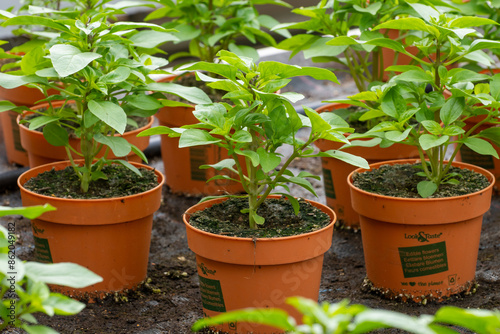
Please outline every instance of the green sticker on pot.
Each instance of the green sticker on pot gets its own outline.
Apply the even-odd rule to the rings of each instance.
[[[34,236],[35,246],[35,257],[37,261],[47,263],[53,263],[53,262],[50,249],[48,240],[43,238],[41,238]]]
[[[226,312],[226,310],[220,282],[219,280],[214,280],[199,276],[200,288],[202,304],[205,309],[217,312]]]
[[[207,151],[205,147],[189,147],[190,157],[190,165],[191,179],[198,181],[207,181],[205,170],[200,169],[199,167],[208,163],[207,155]]]
[[[398,249],[405,278],[418,277],[444,272],[448,270],[447,254],[446,249],[446,244],[444,241],[438,243],[412,247],[403,247]]]
[[[334,188],[331,170],[323,168],[323,177],[324,181],[325,193],[326,197],[333,198],[331,199],[336,199],[335,189]]]
[[[494,169],[494,157],[490,155],[482,155],[472,150],[468,147],[464,145],[463,145],[460,150],[460,151],[462,162],[473,164],[477,166],[481,167],[485,169]]]

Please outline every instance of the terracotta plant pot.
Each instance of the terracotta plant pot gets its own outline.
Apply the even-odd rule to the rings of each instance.
[[[39,131],[29,130],[27,126],[19,123],[22,115],[18,115],[17,121],[19,125],[21,144],[28,154],[30,168],[53,162],[68,160],[64,146],[55,147],[48,143],[45,139],[42,132]],[[148,121],[147,125],[132,131],[125,132],[122,136],[130,143],[138,147],[141,151],[146,149],[149,144],[149,137],[137,137],[137,134],[151,127],[155,119],[151,116]],[[125,157],[119,158],[133,162],[139,163],[143,160],[132,151]],[[70,145],[78,151],[80,151],[80,139],[69,137]],[[31,108],[35,110],[46,107],[48,104],[41,104]],[[104,147],[97,155],[98,158],[104,156],[105,150]],[[112,159],[118,158],[110,150],[108,158]],[[73,153],[73,159],[79,159],[81,157]],[[56,106],[63,104],[60,102],[52,103]],[[29,113],[25,111],[24,115]]]
[[[8,163],[15,163],[26,167],[29,163],[28,156],[21,144],[18,126],[16,121],[18,114],[12,111],[8,111],[0,113],[0,120],[3,131],[4,140]],[[0,100],[7,100],[19,106],[24,106],[31,107],[38,101],[44,99],[45,97],[38,89],[21,86],[13,89],[6,89],[0,86]],[[57,92],[54,89],[53,94]]]
[[[332,158],[322,157],[323,178],[327,205],[335,210],[338,219],[346,228],[359,229],[359,216],[353,209],[351,205],[351,198],[347,178],[350,173],[357,168],[340,160]],[[414,158],[419,156],[417,148],[412,146],[400,144],[395,144],[387,148],[373,147],[354,147],[342,150],[344,151],[364,158],[370,163],[374,163],[388,160]],[[322,151],[338,149],[345,144],[324,140],[319,140],[314,144]],[[316,109],[317,113],[350,107],[346,104],[331,103]]]
[[[188,223],[190,214],[208,207],[225,199],[217,199],[200,203],[188,209],[183,216],[187,232],[188,247],[195,253],[200,284],[204,316],[211,316],[227,311],[249,307],[275,307],[284,309],[300,320],[299,313],[284,302],[286,298],[292,296],[303,296],[314,300],[318,299],[324,253],[330,248],[335,214],[331,209],[319,203],[310,201],[313,205],[329,215],[332,221],[330,225],[318,231],[292,237],[252,239],[222,236],[198,230]],[[216,329],[233,333],[281,333],[277,329],[265,326],[247,323],[232,323],[223,325]]]
[[[419,302],[426,300],[440,301],[452,295],[473,289],[483,214],[489,211],[494,178],[491,173],[477,166],[461,163],[452,163],[457,167],[470,169],[486,176],[491,183],[488,187],[478,192],[466,195],[446,198],[426,199],[419,198],[413,199],[382,196],[361,190],[352,184],[353,171],[349,176],[353,208],[360,214],[361,230],[367,277],[374,287],[382,293],[384,297]],[[373,170],[385,164],[413,163],[417,160],[400,161],[396,160],[369,165]],[[357,169],[356,172],[361,173],[367,170]]]
[[[93,296],[102,296],[108,292],[119,291],[133,288],[146,278],[153,217],[154,212],[159,209],[164,178],[160,172],[155,171],[159,183],[155,188],[141,194],[109,199],[66,199],[40,195],[30,191],[23,187],[28,180],[42,172],[54,169],[59,170],[69,166],[69,162],[65,161],[45,165],[33,168],[22,174],[18,180],[23,206],[50,204],[58,209],[31,221],[35,244],[36,261],[51,263],[73,262],[83,266],[103,277],[103,282],[82,289],[58,288],[58,290],[74,296],[89,294]],[[137,167],[152,168],[142,164],[132,163]]]
[[[165,169],[166,183],[170,188],[173,193],[181,193],[191,195],[219,195],[227,193],[238,193],[243,191],[241,184],[237,182],[229,180],[217,180],[205,182],[218,173],[223,173],[227,175],[228,171],[223,171],[219,172],[214,169],[199,169],[200,165],[214,164],[224,159],[228,158],[227,154],[214,145],[197,146],[188,148],[179,148],[179,138],[170,138],[166,135],[161,135],[161,151]],[[195,124],[199,122],[192,114],[194,108],[188,107],[163,107],[156,115],[160,125],[176,128],[189,124]],[[239,161],[244,165],[244,158]]]

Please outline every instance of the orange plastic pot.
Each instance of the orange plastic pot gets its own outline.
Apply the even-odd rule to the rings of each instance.
[[[347,182],[347,178],[350,173],[358,167],[354,166],[335,158],[322,157],[323,180],[325,189],[326,201],[328,206],[334,209],[337,215],[338,220],[342,223],[344,227],[354,229],[359,229],[359,216],[352,207],[349,187]],[[400,144],[394,144],[388,148],[374,147],[354,147],[342,150],[344,151],[364,158],[370,163],[374,163],[388,160],[414,158],[419,156],[417,148],[412,146]],[[322,151],[337,150],[345,144],[335,142],[324,140],[319,140],[314,144]],[[333,103],[322,106],[316,110],[318,113],[343,108],[350,107],[346,104]]]
[[[243,191],[241,184],[234,181],[221,179],[208,182],[206,181],[218,174],[225,174],[237,179],[237,176],[227,171],[217,171],[214,169],[200,169],[200,165],[205,165],[214,164],[224,159],[229,158],[226,152],[215,145],[206,145],[187,148],[179,148],[179,138],[170,138],[166,135],[161,135],[161,151],[165,169],[166,183],[170,188],[173,193],[180,193],[192,195],[222,195],[228,193],[238,193]],[[163,107],[156,115],[160,125],[176,128],[189,124],[195,124],[199,122],[192,113],[195,108],[189,107]],[[244,159],[242,158],[239,162],[244,166]]]
[[[189,218],[191,214],[224,200],[219,198],[198,204],[188,209],[183,216],[186,227],[188,244],[189,248],[195,253],[204,315],[209,317],[223,312],[250,307],[276,307],[286,310],[297,319],[302,319],[295,309],[285,303],[286,298],[292,296],[303,296],[314,300],[318,300],[324,253],[330,248],[332,241],[333,224],[336,218],[334,212],[325,205],[310,201],[313,205],[329,215],[332,221],[330,225],[320,230],[301,235],[281,238],[267,238],[257,239],[230,237],[213,234],[198,230],[189,224]],[[232,333],[282,333],[275,328],[250,323],[238,322],[218,326],[217,330]]]
[[[31,168],[45,164],[59,161],[63,161],[68,159],[66,151],[63,146],[55,147],[48,143],[45,139],[42,132],[28,129],[28,127],[19,123],[22,116],[18,114],[17,122],[19,125],[21,145],[28,152],[29,165]],[[148,123],[144,126],[135,130],[126,132],[121,136],[130,143],[136,146],[142,151],[148,147],[149,143],[149,137],[137,137],[137,134],[151,127],[154,121],[154,117],[150,117]],[[141,158],[131,151],[126,157],[117,157],[110,151],[108,155],[108,159],[123,159],[132,162],[142,162]],[[78,152],[81,151],[79,138],[70,137],[69,141],[71,146]],[[34,110],[47,107],[48,104],[41,104],[31,108]],[[105,152],[105,147],[97,155],[98,158],[103,156]],[[72,154],[74,159],[82,158],[73,152]],[[62,104],[62,102],[52,102],[56,107]],[[29,112],[25,112],[23,115],[29,114]]]
[[[15,163],[26,167],[29,163],[28,156],[21,144],[18,126],[16,119],[18,115],[16,112],[8,111],[0,113],[0,119],[3,131],[4,140],[8,163]],[[46,98],[39,90],[22,86],[14,89],[7,89],[0,87],[0,100],[7,100],[17,105],[31,107],[39,100]]]
[[[106,293],[134,288],[146,278],[153,217],[154,212],[159,209],[161,202],[162,187],[164,180],[163,174],[154,170],[159,183],[155,188],[141,194],[109,199],[68,199],[39,195],[23,187],[27,181],[38,174],[53,169],[59,170],[69,166],[69,162],[65,161],[35,167],[22,174],[18,180],[23,206],[42,205],[47,203],[55,207],[56,211],[46,213],[37,219],[31,221],[35,245],[36,261],[49,263],[72,262],[82,265],[103,277],[103,281],[83,289],[74,289],[58,286],[58,290],[74,296],[88,294],[92,296],[102,296]],[[152,168],[142,164],[132,163],[137,167]]]
[[[475,273],[483,215],[489,210],[494,177],[491,173],[477,166],[456,162],[454,166],[470,169],[486,176],[491,183],[488,187],[478,192],[467,195],[445,198],[425,199],[421,198],[413,199],[383,196],[367,192],[355,187],[352,183],[353,172],[349,176],[353,208],[360,214],[361,231],[367,276],[375,288],[379,290],[385,297],[420,302],[427,300],[441,301],[449,296],[469,290],[474,286]],[[413,163],[417,160],[379,162],[369,166],[374,170],[384,164]],[[365,169],[356,169],[356,173],[364,173]]]
[[[8,163],[15,163],[24,166],[28,166],[29,162],[27,153],[21,144],[20,137],[19,128],[16,120],[18,115],[15,111],[10,111],[0,112],[0,119],[3,136],[7,158]]]

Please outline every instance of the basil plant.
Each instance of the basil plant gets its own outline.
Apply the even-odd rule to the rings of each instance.
[[[441,307],[434,315],[422,314],[417,317],[398,312],[381,309],[372,309],[360,304],[350,304],[348,300],[332,303],[324,302],[320,303],[301,297],[290,297],[286,301],[303,315],[302,324],[297,324],[297,320],[281,309],[265,308],[251,308],[223,313],[214,317],[200,319],[192,326],[192,330],[196,332],[208,327],[220,324],[240,321],[256,323],[272,326],[293,334],[324,334],[371,333],[375,331],[392,328],[405,332],[418,334],[425,333],[440,333],[457,334],[467,330],[475,333],[484,334],[494,333],[500,330],[500,314],[499,310],[463,309],[452,306]]]
[[[242,39],[254,44],[258,43],[270,46],[277,45],[274,37],[265,30],[274,28],[278,23],[272,16],[259,14],[256,5],[277,5],[287,8],[291,7],[287,2],[280,0],[256,0],[248,1],[226,0],[147,0],[151,3],[155,4],[157,8],[146,17],[146,21],[151,20],[168,19],[162,26],[179,31],[173,34],[179,39],[173,43],[186,42],[190,43],[187,51],[182,50],[170,56],[171,61],[181,58],[186,58],[186,61],[190,61],[194,58],[203,61],[214,62],[218,50],[228,50],[240,55],[258,59],[258,54],[255,48],[240,42]],[[283,29],[279,29],[275,32],[285,38],[291,37],[290,33]]]
[[[139,174],[139,170],[126,161],[105,159],[110,150],[118,157],[125,157],[131,150],[145,160],[144,154],[120,136],[128,125],[138,127],[131,116],[150,117],[160,108],[167,105],[178,105],[182,103],[167,101],[163,93],[174,94],[194,103],[206,103],[211,100],[198,88],[187,88],[171,83],[156,83],[150,76],[156,73],[167,73],[160,68],[168,64],[167,60],[151,55],[158,51],[157,45],[174,38],[172,29],[167,29],[155,24],[120,21],[110,22],[112,17],[125,13],[124,9],[136,5],[136,2],[125,1],[111,4],[109,0],[90,0],[84,2],[90,4],[84,12],[74,10],[57,11],[49,8],[31,7],[27,15],[15,15],[4,11],[0,12],[4,19],[3,26],[19,25],[49,28],[54,37],[42,45],[36,45],[21,58],[19,71],[0,73],[0,86],[9,89],[24,85],[39,88],[45,95],[50,108],[34,111],[38,116],[27,121],[31,130],[42,128],[44,136],[51,145],[65,147],[68,157],[81,182],[81,191],[86,192],[91,181],[106,177],[101,170],[104,165],[118,162]],[[77,152],[68,144],[69,135],[78,137],[81,141],[81,151]],[[84,166],[79,166],[73,161],[72,152],[84,159]],[[12,109],[13,105],[3,101],[0,106],[0,111]],[[55,108],[52,101],[64,101],[65,108]],[[101,149],[105,149],[105,156],[97,160],[96,155]],[[49,96],[49,90],[56,90],[57,94]],[[51,17],[46,13],[55,13]]]
[[[60,315],[75,315],[85,308],[85,304],[59,293],[49,291],[48,283],[75,288],[82,288],[102,281],[102,278],[84,267],[73,263],[48,264],[35,262],[25,262],[16,257],[15,252],[16,246],[15,227],[9,224],[7,228],[0,226],[0,279],[1,283],[0,300],[0,317],[2,321],[0,328],[2,333],[10,327],[20,328],[29,333],[59,333],[47,326],[39,325],[34,313],[43,313],[49,316]],[[45,212],[56,210],[50,205],[43,206],[21,207],[16,208],[0,206],[0,217],[8,215],[22,215],[33,220]]]
[[[456,184],[460,182],[456,175],[449,173],[452,162],[463,145],[480,154],[492,155],[498,159],[498,154],[490,142],[500,145],[500,127],[491,127],[482,131],[477,131],[484,124],[498,124],[500,89],[500,76],[489,76],[455,66],[458,62],[471,61],[489,66],[494,62],[482,49],[500,48],[500,42],[481,38],[481,33],[471,27],[498,23],[483,17],[455,16],[444,14],[435,8],[417,3],[410,4],[418,16],[397,19],[378,25],[373,29],[405,29],[414,35],[414,46],[419,48],[424,57],[418,57],[408,53],[400,43],[389,39],[376,39],[365,43],[389,48],[407,55],[415,60],[418,65],[390,66],[387,71],[402,72],[386,83],[352,96],[347,100],[335,101],[349,103],[363,107],[368,110],[360,119],[365,120],[381,117],[387,119],[359,137],[373,137],[381,141],[411,145],[418,148],[422,162],[422,170],[419,174],[426,179],[418,184],[418,193],[423,197],[428,197],[435,193],[439,186],[444,183]],[[479,122],[470,128],[466,128],[465,120],[479,115]],[[365,42],[356,40],[360,45]]]
[[[218,63],[199,62],[186,69],[197,71],[198,78],[207,82],[210,87],[226,91],[224,98],[231,100],[233,104],[223,103],[198,104],[193,113],[200,123],[177,128],[157,127],[147,130],[139,135],[166,134],[172,137],[179,137],[179,147],[187,147],[214,144],[227,151],[231,158],[203,168],[211,167],[220,170],[226,169],[235,173],[239,177],[233,181],[240,182],[248,195],[250,228],[255,228],[265,220],[257,214],[257,209],[271,192],[279,186],[287,187],[288,182],[300,185],[314,194],[314,190],[307,178],[316,176],[304,171],[295,176],[288,168],[295,158],[326,156],[341,159],[354,165],[366,168],[368,163],[363,159],[341,151],[331,151],[316,153],[311,144],[319,139],[324,139],[348,143],[343,133],[352,131],[344,120],[332,113],[319,114],[308,107],[304,107],[306,116],[297,113],[291,103],[302,99],[303,95],[293,92],[279,93],[290,81],[295,76],[309,76],[318,80],[327,80],[338,82],[336,76],[329,70],[311,67],[302,67],[271,61],[265,61],[255,64],[251,58],[241,57],[227,51],[219,51]],[[286,144],[292,147],[292,154],[282,164],[282,155],[276,150]],[[297,136],[298,130],[309,127],[310,132],[306,140],[302,140]],[[291,202],[294,208],[298,211],[298,201],[291,196],[284,194]],[[218,175],[213,178],[231,179],[226,175]],[[244,157],[245,165],[240,164],[239,157]],[[214,78],[206,74],[215,74],[219,78]]]

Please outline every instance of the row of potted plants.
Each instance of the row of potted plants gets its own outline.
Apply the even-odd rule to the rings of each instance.
[[[19,180],[24,206],[49,203],[59,210],[32,221],[39,260],[63,262],[70,248],[77,249],[83,257],[73,261],[89,267],[105,280],[82,291],[96,293],[132,288],[145,278],[153,213],[160,205],[163,175],[157,171],[150,173],[136,164],[110,157],[108,152],[122,158],[132,151],[144,160],[141,150],[116,134],[123,134],[127,123],[136,124],[128,117],[150,115],[160,108],[187,105],[165,97],[164,93],[175,95],[196,104],[193,114],[196,120],[182,126],[162,126],[143,131],[140,136],[158,134],[178,138],[178,146],[185,149],[211,145],[222,152],[223,160],[198,165],[216,170],[212,180],[236,183],[245,193],[214,198],[188,210],[184,216],[190,247],[196,254],[204,312],[210,315],[247,306],[285,307],[286,296],[299,295],[317,300],[323,255],[331,247],[331,235],[336,212],[318,203],[298,200],[288,193],[276,194],[287,198],[284,209],[277,209],[282,200],[271,196],[276,187],[293,183],[315,192],[307,178],[315,176],[303,172],[294,176],[287,168],[295,158],[321,157],[337,159],[363,168],[349,175],[353,206],[360,215],[368,278],[386,295],[414,301],[438,299],[472,288],[482,215],[488,210],[494,178],[490,173],[467,165],[454,166],[453,159],[463,145],[478,153],[496,155],[496,150],[484,139],[497,140],[497,128],[474,132],[482,124],[495,121],[498,114],[499,77],[484,75],[462,68],[449,67],[463,59],[489,61],[483,49],[498,48],[500,42],[477,38],[478,32],[470,27],[494,24],[490,19],[447,14],[430,5],[406,4],[410,14],[370,26],[371,37],[358,39],[341,35],[328,42],[333,45],[353,46],[363,51],[390,49],[415,60],[420,66],[400,65],[389,67],[386,71],[402,73],[340,102],[364,107],[361,120],[377,118],[376,125],[367,132],[345,136],[354,130],[335,112],[317,112],[305,106],[305,115],[298,114],[292,104],[303,97],[298,93],[280,92],[295,76],[308,75],[315,79],[337,82],[336,76],[329,70],[312,67],[301,67],[269,61],[256,64],[252,59],[226,50],[221,46],[217,57],[185,67],[210,88],[221,90],[228,102],[212,102],[202,90],[169,82],[154,82],[150,74],[168,74],[161,69],[167,61],[151,55],[158,44],[147,39],[163,35],[162,41],[171,40],[176,30],[186,33],[185,23],[168,28],[149,23],[110,22],[109,18],[123,12],[121,5],[105,6],[108,1],[101,1],[84,13],[33,8],[30,15],[2,14],[7,18],[3,25],[41,25],[57,31],[57,37],[34,48],[21,57],[21,73],[3,73],[1,85],[7,88],[29,85],[43,91],[48,107],[34,111],[39,116],[25,121],[34,129],[42,127],[44,138],[55,147],[63,147],[70,161],[54,165],[77,184],[56,187],[62,189],[76,187],[78,191],[62,198],[54,198],[55,189],[49,188],[53,171],[45,174],[45,183],[27,188],[28,180],[42,171],[50,171],[53,166],[45,165],[23,174]],[[367,175],[368,162],[337,147],[315,153],[312,143],[327,140],[346,146],[388,146],[394,143],[415,147],[419,158],[405,173],[418,183],[409,186],[414,193],[395,218],[386,217],[398,200],[394,197],[374,195],[354,184]],[[94,185],[105,182],[116,183],[115,175],[129,172],[133,185],[150,174],[149,189],[132,196],[129,185],[114,202],[93,197]],[[282,233],[291,222],[279,222],[274,231],[266,231],[282,211],[294,217],[311,216],[310,230],[273,238],[261,233]],[[470,194],[434,199],[443,188],[460,188],[469,176],[460,175],[461,166],[480,171],[483,184],[473,189]],[[417,46],[424,57],[408,52],[403,44],[375,32],[382,29],[409,30],[406,40]],[[468,239],[476,235],[470,251],[463,247],[463,238],[445,230],[444,220],[452,212],[457,216],[445,226],[459,227]],[[229,215],[243,224],[229,223],[242,231],[232,237],[216,235],[214,231],[227,228]],[[206,207],[224,212],[221,221],[215,222],[197,213]],[[294,148],[291,157],[283,163],[277,149],[286,144]],[[265,332],[274,330],[240,323],[237,331]],[[356,11],[372,14],[384,7],[375,2]],[[465,118],[483,116],[478,125],[465,131]],[[316,8],[302,9],[302,13],[324,12],[329,4],[321,2]],[[269,274],[277,285],[257,282],[257,278]],[[305,142],[296,136],[303,127],[311,129]],[[116,259],[125,254],[127,258],[113,267],[103,259]],[[79,137],[80,149],[69,144],[71,136]],[[374,164],[370,169],[374,172],[394,173]],[[454,260],[450,254],[457,249],[462,250],[462,258]],[[25,110],[3,102],[3,110]],[[284,245],[300,250],[299,260]],[[444,202],[455,202],[453,209],[441,209]],[[98,233],[84,240],[89,229],[95,227]],[[453,146],[455,151],[447,162],[444,154]],[[54,107],[56,100],[64,100],[65,109]],[[209,223],[207,228],[193,227],[195,217],[198,224]],[[112,210],[113,220],[99,220]],[[228,299],[233,291],[239,296],[239,302]],[[370,207],[360,202],[365,198],[377,205]],[[272,263],[285,269],[284,273],[276,273]],[[141,215],[134,205],[148,206]],[[85,198],[83,208],[78,204],[77,195]],[[52,231],[64,225],[61,237]],[[196,42],[213,46],[218,40]],[[475,209],[468,213],[458,212],[463,207]],[[33,193],[36,188],[46,191],[40,196]],[[467,268],[463,269],[463,258],[470,260]],[[296,276],[297,267],[308,274]],[[437,215],[429,209],[435,206],[440,210]],[[112,245],[108,240],[117,240],[119,247]],[[237,262],[237,255],[243,255],[243,263]],[[383,252],[377,255],[370,247]],[[230,264],[239,263],[236,271]],[[50,96],[49,88],[58,92]],[[70,215],[61,219],[60,212]],[[117,172],[115,165],[125,168]],[[245,299],[242,291],[250,292]],[[102,149],[105,155],[97,158]]]

